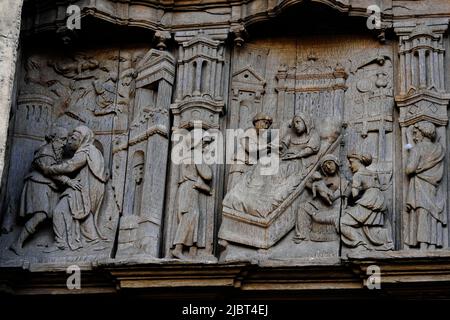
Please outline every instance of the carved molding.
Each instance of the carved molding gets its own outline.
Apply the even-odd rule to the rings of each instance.
[[[417,92],[407,96],[397,96],[396,99],[397,105],[400,109],[400,113],[399,122],[401,126],[405,127],[424,120],[443,126],[447,125],[448,121],[447,111],[448,103],[450,100],[450,94],[444,94],[431,91]]]
[[[130,26],[149,29],[157,32],[171,30],[177,31],[186,30],[186,28],[197,29],[203,26],[219,26],[225,28],[219,37],[223,40],[228,37],[229,32],[235,35],[236,44],[242,44],[242,30],[239,26],[245,27],[252,24],[272,19],[295,6],[308,2],[323,4],[339,12],[344,12],[356,16],[368,16],[367,7],[374,4],[373,1],[367,0],[362,1],[354,0],[314,0],[310,1],[298,0],[269,1],[262,3],[258,0],[247,0],[233,1],[233,3],[218,1],[205,3],[201,1],[176,2],[167,2],[163,0],[156,0],[117,2],[110,0],[99,0],[88,4],[79,4],[82,11],[81,18],[92,16],[109,22],[118,25]],[[36,18],[25,24],[24,29],[28,31],[44,31],[58,28],[65,24],[67,3],[58,2],[53,5],[45,5],[37,4],[35,9],[39,18]],[[390,23],[393,14],[391,8],[381,5],[381,14],[384,23]],[[159,18],[165,14],[174,15],[176,19],[165,20]],[[220,14],[206,13],[209,8],[219,10]],[[200,18],[196,14],[196,10],[206,11]]]
[[[173,57],[170,53],[158,50],[152,49],[143,57],[137,65],[135,72],[137,73],[136,82],[136,87],[138,88],[150,85],[162,79],[173,85],[175,74],[175,61]]]

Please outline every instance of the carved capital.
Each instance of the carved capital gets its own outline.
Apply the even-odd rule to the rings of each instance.
[[[231,26],[230,31],[233,34],[234,38],[233,40],[236,46],[240,47],[244,44],[245,38],[247,35],[247,31],[243,24],[238,24],[236,25]]]
[[[156,45],[157,49],[162,51],[165,50],[167,47],[166,42],[170,40],[171,39],[171,35],[169,31],[158,30],[155,32],[154,39],[157,44]]]
[[[171,110],[174,116],[174,128],[183,128],[190,129],[194,127],[194,121],[201,121],[202,127],[206,129],[215,128],[219,128],[219,117],[224,109],[224,103],[212,101],[200,98],[193,98],[187,99],[179,103],[171,104]]]

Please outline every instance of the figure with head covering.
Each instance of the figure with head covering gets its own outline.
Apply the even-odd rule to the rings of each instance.
[[[178,183],[177,198],[177,205],[175,219],[176,230],[172,242],[172,248],[171,252],[174,257],[180,259],[186,258],[184,250],[188,250],[191,257],[195,256],[198,248],[205,247],[205,235],[201,223],[206,220],[201,218],[203,214],[200,208],[200,193],[211,195],[211,189],[210,184],[213,177],[213,173],[211,168],[208,164],[202,163],[198,164],[194,163],[193,153],[193,149],[201,144],[202,152],[206,152],[208,146],[213,140],[213,136],[205,135],[198,141],[193,143],[180,168],[180,179]]]
[[[252,165],[256,164],[260,154],[263,156],[269,153],[268,147],[271,141],[268,130],[272,124],[273,120],[270,116],[262,112],[258,112],[253,118],[252,122],[254,127],[247,130],[244,135],[239,140],[238,151],[235,156],[234,162],[230,168],[228,183],[228,190],[235,186],[245,172],[249,170]]]
[[[300,113],[293,118],[290,129],[283,137],[281,141],[281,159],[277,173],[268,175],[262,174],[263,164],[259,163],[253,166],[243,176],[239,181],[225,196],[223,203],[224,208],[258,217],[265,218],[301,183],[313,163],[318,158],[313,156],[317,154],[320,148],[320,137],[314,125],[312,118],[306,114]]]
[[[443,161],[445,153],[444,149],[440,143],[436,141],[436,130],[435,125],[427,121],[421,121],[408,128],[407,135],[409,147],[407,153],[406,173],[410,178],[406,203],[408,216],[406,237],[405,242],[411,247],[417,247],[423,250],[428,249],[433,249],[443,246],[443,228],[446,224],[446,214],[444,210],[444,200],[443,196],[439,197],[438,192],[439,183],[442,179],[444,171],[444,165]]]
[[[78,126],[72,133],[68,141],[68,147],[74,151],[74,155],[71,159],[64,161],[60,164],[49,166],[45,170],[48,174],[53,175],[65,174],[71,176],[79,183],[77,188],[69,188],[64,191],[60,197],[59,201],[54,210],[53,217],[53,226],[57,248],[64,249],[68,246],[71,250],[75,250],[83,246],[82,237],[86,243],[96,242],[102,237],[97,224],[98,214],[103,198],[105,190],[105,185],[107,178],[103,156],[99,149],[94,145],[94,134],[92,130],[85,126]]]
[[[318,131],[316,130],[314,122],[310,115],[303,113],[299,113],[294,116],[290,125],[290,131],[282,138],[281,143],[280,156],[284,163],[286,164],[281,166],[281,174],[286,177],[298,172],[302,172],[312,164],[310,156],[317,153],[320,148],[320,137]]]
[[[46,136],[46,143],[35,152],[31,168],[31,172],[25,177],[25,182],[20,201],[19,216],[28,219],[15,242],[10,247],[16,254],[20,254],[24,243],[29,236],[35,233],[40,224],[47,219],[51,219],[53,211],[58,199],[58,194],[67,186],[71,188],[78,188],[78,183],[64,175],[50,175],[45,172],[44,168],[61,162],[63,157],[64,149],[67,139],[68,134],[67,130],[61,127],[53,127],[49,135]]]
[[[320,145],[320,137],[315,127],[314,122],[310,116],[303,113],[299,113],[293,117],[290,127],[293,130],[294,134],[286,134],[282,140],[282,145],[281,156],[283,160],[286,160],[304,158],[318,152]]]
[[[350,193],[349,183],[339,171],[340,162],[336,156],[332,154],[328,154],[322,158],[319,169],[310,177],[306,184],[306,188],[310,190],[309,195],[313,199],[301,203],[298,210],[295,231],[294,242],[299,243],[305,240],[320,241],[329,241],[338,240],[338,235],[336,227],[341,207],[345,207]]]
[[[368,250],[393,250],[393,245],[389,229],[385,227],[385,213],[387,209],[386,201],[380,185],[377,173],[366,168],[372,163],[372,156],[369,154],[360,154],[354,153],[347,156],[353,176],[351,186],[353,205],[349,206],[344,210],[340,223],[341,237],[343,244],[350,248],[362,247]]]

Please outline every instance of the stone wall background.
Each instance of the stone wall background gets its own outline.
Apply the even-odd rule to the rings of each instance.
[[[15,77],[17,56],[17,50],[19,43],[19,39],[21,24],[22,1],[16,0],[5,0],[0,3],[0,129],[0,176],[2,176],[5,161],[4,161],[8,128],[13,90]]]

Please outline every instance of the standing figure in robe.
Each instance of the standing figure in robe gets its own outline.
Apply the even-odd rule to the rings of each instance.
[[[410,177],[406,204],[409,220],[407,225],[406,244],[412,247],[419,247],[421,250],[432,249],[443,246],[443,228],[447,223],[444,208],[444,199],[438,196],[438,188],[444,172],[444,165],[443,161],[445,153],[444,149],[440,143],[436,141],[436,128],[431,122],[425,121],[421,121],[409,127],[407,133],[408,143],[410,147],[407,152],[406,174]]]
[[[188,249],[190,257],[194,257],[197,253],[197,249],[205,246],[205,235],[201,227],[203,214],[200,207],[200,193],[210,196],[212,191],[210,186],[213,176],[212,170],[209,165],[204,163],[198,164],[194,163],[191,151],[186,163],[181,164],[180,173],[180,179],[178,183],[177,198],[176,225],[176,230],[172,245],[171,253],[175,258],[182,259],[187,258],[183,250]],[[212,142],[212,136],[204,136],[200,143],[202,143],[202,151],[205,152],[208,144]]]

